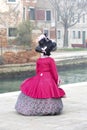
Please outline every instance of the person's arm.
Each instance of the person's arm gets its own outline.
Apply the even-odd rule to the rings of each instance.
[[[54,80],[55,80],[56,84],[59,84],[60,80],[59,78],[57,69],[56,64],[54,60],[55,59],[51,59],[50,66],[51,67],[50,70]]]

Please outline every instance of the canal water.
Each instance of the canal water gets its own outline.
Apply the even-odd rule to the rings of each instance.
[[[62,81],[61,84],[68,84],[80,82],[86,82],[87,80],[87,67],[86,66],[84,67],[79,67],[73,68],[73,67],[69,69],[63,69],[65,70],[61,69],[58,70],[59,72],[60,77]],[[21,75],[21,77],[9,78],[0,79],[0,93],[4,93],[9,92],[18,91],[19,89],[19,87],[21,83],[24,79],[28,78],[26,75],[22,77]],[[30,74],[30,77],[34,75],[35,75],[34,71],[31,76]]]

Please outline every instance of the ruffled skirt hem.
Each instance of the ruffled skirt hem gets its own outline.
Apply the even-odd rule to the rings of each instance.
[[[56,115],[61,114],[63,108],[63,104],[61,98],[54,98],[40,99],[32,98],[28,96],[27,96],[21,92],[17,100],[15,107],[16,111],[21,114],[28,116],[34,116],[49,115]]]

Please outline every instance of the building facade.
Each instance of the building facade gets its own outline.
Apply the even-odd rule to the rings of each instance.
[[[82,47],[87,48],[87,15],[83,14],[83,15],[76,25],[75,25],[72,27],[68,29],[68,44],[69,42],[68,46],[71,47]],[[63,40],[64,30],[61,24],[60,25],[60,21],[58,24],[57,33],[57,37],[58,45],[60,48],[63,47]]]
[[[8,42],[6,42],[10,39],[14,39],[16,36],[16,29],[19,23],[20,23],[27,20],[31,21],[37,29],[41,30],[42,33],[47,33],[50,38],[55,40],[57,41],[57,45],[59,48],[63,47],[63,41],[64,31],[63,27],[60,22],[60,20],[56,23],[55,17],[56,19],[55,11],[52,6],[49,0],[1,0],[0,3],[1,7],[0,5],[0,46],[6,46]],[[87,16],[85,15],[83,15],[81,19],[80,19],[76,25],[68,29],[68,42],[69,42],[68,46],[71,47],[75,45],[77,46],[79,45],[80,47],[84,45],[84,46],[86,45],[87,33]]]
[[[36,28],[40,29],[42,33],[44,33],[42,32],[49,34],[47,35],[53,39],[55,39],[55,27],[53,27],[52,22],[54,19],[54,11],[52,9],[51,5],[48,0],[42,0],[44,1],[40,0],[24,0],[23,5],[23,20],[27,20],[29,19],[36,27]],[[45,3],[45,7],[44,5]]]
[[[0,5],[0,46],[7,46],[7,44],[10,37],[12,39],[16,37],[16,29],[18,25],[22,20],[22,14],[21,12],[22,8],[22,4],[21,0],[1,0],[0,3],[1,7]]]

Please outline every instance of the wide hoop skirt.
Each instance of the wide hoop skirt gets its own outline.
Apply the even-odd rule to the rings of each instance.
[[[63,106],[62,99],[60,98],[52,98],[42,99],[32,98],[28,96],[27,96],[21,92],[18,97],[15,107],[16,111],[21,114],[28,116],[35,116],[39,115],[37,116],[46,115],[53,115],[60,114],[62,112]]]

